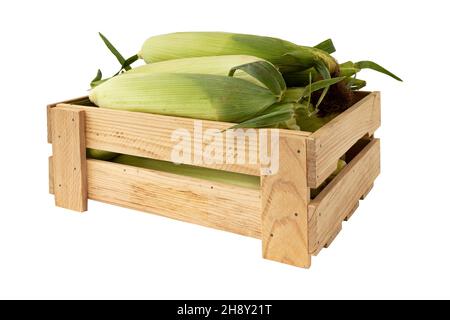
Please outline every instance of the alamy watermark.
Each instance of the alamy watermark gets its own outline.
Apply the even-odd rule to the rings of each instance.
[[[171,154],[171,161],[178,164],[182,164],[200,165],[204,164],[211,165],[215,164],[219,165],[228,164],[254,165],[259,164],[261,169],[261,175],[268,175],[277,174],[279,167],[279,129],[230,129],[223,131],[216,129],[208,129],[204,130],[202,120],[195,120],[194,125],[193,132],[185,128],[179,128],[172,132],[171,139],[174,144]]]

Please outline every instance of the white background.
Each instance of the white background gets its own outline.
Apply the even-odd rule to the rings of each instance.
[[[254,1],[57,1],[25,1],[17,0],[0,3],[1,111],[0,275],[0,298],[263,298],[267,299],[334,298],[450,298],[450,237],[448,129],[450,121],[449,88],[448,35],[443,32],[450,29],[447,1]],[[372,192],[330,248],[315,258],[309,271],[261,259],[261,241],[94,202],[89,202],[89,212],[82,215],[56,208],[52,197],[47,192],[47,161],[51,148],[46,142],[46,104],[86,94],[89,82],[99,66],[108,74],[117,70],[117,63],[98,38],[97,32],[102,31],[127,56],[136,53],[147,37],[168,31],[215,30],[276,36],[302,44],[313,45],[329,37],[333,38],[338,51],[335,55],[340,61],[373,59],[404,78],[404,84],[366,70],[362,75],[369,83],[368,89],[382,91],[383,127],[376,133],[382,140],[382,172]]]

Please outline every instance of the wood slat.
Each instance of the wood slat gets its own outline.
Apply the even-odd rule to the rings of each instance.
[[[359,205],[359,201],[358,201],[346,216],[344,219],[344,221],[349,221],[356,211],[358,209]]]
[[[79,110],[63,110],[55,108],[51,110],[52,126],[52,137],[54,138],[52,142],[53,156],[52,166],[54,186],[55,202],[57,206],[73,210],[82,212],[87,210],[87,197],[86,172],[85,129],[84,125],[85,121],[84,112]]]
[[[97,160],[88,160],[88,195],[90,199],[151,213],[183,221],[257,238],[261,237],[261,225],[260,214],[261,206],[259,190],[245,188],[172,174]]]
[[[279,170],[277,174],[261,177],[262,211],[262,225],[263,257],[272,260],[300,267],[309,268],[311,263],[311,257],[308,250],[308,210],[309,192],[306,179],[306,142],[304,138],[292,135],[280,136],[280,153]]]
[[[50,155],[48,162],[48,166],[49,182],[49,192],[50,194],[54,194],[54,189],[53,180],[54,182],[53,173],[53,159]]]
[[[369,187],[364,193],[361,197],[360,199],[363,200],[366,198],[372,189],[373,188],[373,184],[369,186]]]
[[[345,218],[349,216],[360,198],[366,192],[380,172],[380,143],[378,139],[375,139],[369,143],[315,199],[309,204],[309,249],[311,253],[316,252],[321,249],[332,235],[336,228]]]
[[[52,125],[51,116],[51,109],[55,107],[59,104],[61,103],[70,104],[84,103],[88,100],[88,96],[83,96],[85,97],[81,97],[68,100],[64,101],[65,102],[60,102],[47,105],[47,139],[48,143],[52,143],[52,132],[51,123]]]
[[[203,150],[211,142],[201,140],[201,137],[194,134],[194,125],[197,120],[193,119],[132,112],[66,104],[49,105],[49,110],[55,108],[86,111],[86,146],[90,148],[150,158],[160,160],[171,161],[171,152],[178,141],[172,141],[172,133],[178,129],[185,129],[191,134],[192,140],[191,159],[194,160],[193,149],[195,145],[201,146]],[[199,163],[192,163],[198,166],[258,176],[260,175],[260,166],[258,162],[252,164],[247,161],[243,164],[237,163],[215,163],[211,161],[203,161]],[[210,129],[224,130],[234,124],[229,123],[201,120],[203,132]],[[244,151],[247,156],[251,152],[258,152],[258,143],[251,143],[247,141],[243,148],[236,146],[235,154]],[[295,131],[296,136],[310,136],[309,132]],[[49,127],[53,119],[48,119]],[[51,135],[48,140],[51,141]]]
[[[311,135],[308,140],[308,185],[312,188],[316,188],[335,170],[338,159],[352,147],[357,142],[366,135],[371,136],[380,125],[381,118],[380,109],[380,92],[374,92],[369,94],[350,108]]]
[[[324,248],[329,248],[338,235],[342,230],[342,223],[339,223],[338,225],[331,234],[330,238],[327,240],[324,246]]]

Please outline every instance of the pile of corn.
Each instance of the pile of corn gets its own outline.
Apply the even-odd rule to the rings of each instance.
[[[121,64],[120,72],[108,79],[103,79],[100,69],[91,84],[92,88],[89,97],[92,102],[101,108],[107,108],[235,123],[234,127],[260,128],[267,127],[309,131],[316,130],[352,104],[352,92],[365,86],[365,81],[356,78],[356,74],[364,68],[376,70],[399,80],[397,76],[372,61],[338,63],[331,55],[335,50],[332,40],[327,40],[313,47],[299,45],[283,40],[270,37],[218,32],[185,32],[154,36],[145,41],[140,52],[126,60],[102,34],[102,39]],[[160,165],[152,161],[144,165],[142,159],[120,156],[117,161],[149,167]],[[89,156],[102,159],[114,158],[115,154],[89,149]],[[142,59],[146,64],[133,69],[130,65]]]

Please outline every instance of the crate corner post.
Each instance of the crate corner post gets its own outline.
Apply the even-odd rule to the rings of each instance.
[[[52,155],[49,160],[50,180],[50,191],[54,194],[56,206],[80,212],[87,212],[87,167],[86,152],[85,129],[85,113],[81,110],[55,106],[49,110],[49,118],[51,122],[49,126],[51,130]]]
[[[309,251],[308,236],[308,213],[309,191],[307,184],[306,138],[280,130],[279,143],[279,166],[277,174],[261,175],[262,244],[263,258],[303,268],[309,268],[311,264],[311,255]]]

